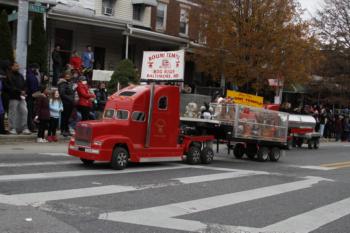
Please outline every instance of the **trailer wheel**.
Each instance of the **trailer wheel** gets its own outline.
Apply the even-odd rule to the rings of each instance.
[[[262,162],[264,162],[268,160],[269,158],[270,151],[269,148],[265,147],[261,147],[260,149],[259,147],[258,156],[258,160]]]
[[[205,164],[210,164],[213,160],[214,156],[214,152],[212,148],[208,147],[206,147],[201,151],[200,158],[202,163]]]
[[[314,142],[313,146],[315,150],[316,149],[319,149],[319,145],[320,143],[319,139],[315,139]]]
[[[257,151],[257,145],[255,144],[248,144],[246,148],[245,152],[249,159],[253,160],[253,158],[254,160],[257,153],[258,149]]]
[[[125,148],[121,147],[116,147],[113,151],[112,159],[111,164],[112,168],[117,170],[121,170],[125,169],[128,163],[129,154],[127,150]]]
[[[84,163],[83,164],[88,166],[93,164],[95,161],[94,160],[90,160],[81,158],[80,160]]]
[[[239,143],[240,144],[236,144],[234,148],[234,155],[237,159],[241,159],[243,156],[245,152],[245,149],[243,144]]]
[[[312,140],[308,140],[308,149],[313,149],[313,141]]]
[[[187,154],[187,161],[188,163],[193,165],[195,164],[199,164],[201,161],[201,151],[199,147],[195,146],[191,146],[189,149],[188,153]]]
[[[280,148],[276,147],[273,147],[270,152],[269,155],[270,160],[275,162],[279,160],[281,156],[281,152]]]

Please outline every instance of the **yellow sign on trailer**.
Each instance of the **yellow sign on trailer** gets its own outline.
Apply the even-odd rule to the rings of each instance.
[[[227,93],[227,97],[229,98],[233,98],[233,102],[239,104],[246,105],[254,107],[263,107],[263,97],[259,96],[252,95],[240,92],[228,90]]]

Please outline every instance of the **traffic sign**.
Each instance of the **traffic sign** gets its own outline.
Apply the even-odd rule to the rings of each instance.
[[[16,12],[14,12],[9,15],[8,16],[8,22],[11,22],[17,20],[18,16],[18,13]]]
[[[30,12],[39,13],[45,13],[46,11],[46,7],[41,5],[40,3],[36,3],[32,4],[30,2],[29,6],[29,10]]]

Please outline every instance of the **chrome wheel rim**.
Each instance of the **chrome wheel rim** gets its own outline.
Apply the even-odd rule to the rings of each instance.
[[[121,166],[125,166],[127,162],[127,157],[126,153],[122,152],[121,151],[118,155],[117,159],[117,163]]]

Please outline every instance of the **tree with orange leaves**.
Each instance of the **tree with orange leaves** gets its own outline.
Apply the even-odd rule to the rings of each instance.
[[[279,78],[286,83],[305,82],[310,76],[312,69],[320,57],[317,40],[309,32],[309,25],[300,18],[301,12],[298,3],[294,0],[197,0],[201,7],[200,15],[192,15],[192,20],[197,22],[200,32],[199,40],[203,45],[196,49],[196,54],[195,58],[200,70],[210,73],[214,79],[223,79],[234,83],[246,91],[260,93],[268,84],[267,79],[274,79]]]

